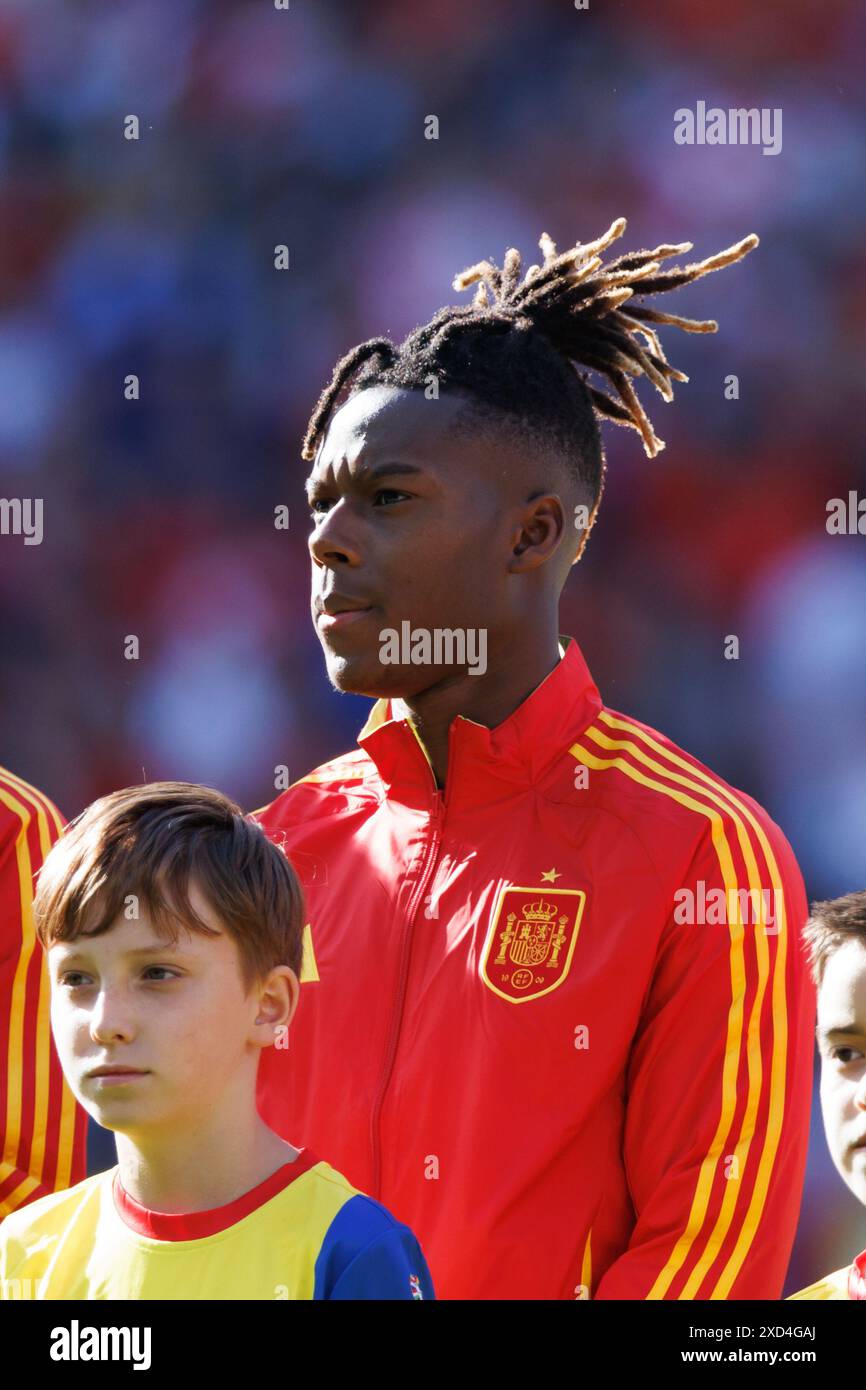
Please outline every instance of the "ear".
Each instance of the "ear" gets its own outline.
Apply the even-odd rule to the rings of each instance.
[[[300,985],[296,973],[288,966],[278,966],[271,970],[266,979],[260,982],[257,988],[257,1010],[253,1028],[254,1037],[259,1046],[264,1046],[273,1041],[274,1029],[288,1028],[298,1005],[300,994]]]
[[[512,547],[506,571],[513,574],[523,573],[541,566],[551,559],[563,542],[566,532],[566,513],[562,498],[556,493],[543,493],[529,500],[522,509],[512,533]]]

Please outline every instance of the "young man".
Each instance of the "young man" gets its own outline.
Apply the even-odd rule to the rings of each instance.
[[[32,908],[36,874],[62,830],[64,819],[49,797],[8,770],[0,768],[0,1218],[54,1191],[82,1181],[86,1173],[87,1116],[66,1084],[51,1036],[49,1020],[49,981],[43,952],[36,936]]]
[[[866,1207],[866,890],[812,905],[812,916],[803,933],[810,950],[813,975],[817,989],[817,1037],[821,1061],[821,1103],[827,1142],[837,1171],[856,1198]],[[866,1249],[850,1263],[790,1297],[795,1300],[866,1300]]]
[[[787,840],[764,811],[658,732],[605,707],[575,641],[558,637],[558,598],[599,508],[604,462],[595,410],[640,432],[649,455],[661,447],[628,379],[645,373],[666,398],[680,374],[667,363],[653,324],[715,330],[626,300],[675,288],[741,258],[757,237],[697,264],[664,272],[659,263],[689,244],[629,254],[602,269],[601,254],[626,225],[621,218],[597,241],[562,254],[543,236],[544,261],[521,281],[519,253],[508,250],[502,271],[485,261],[457,278],[455,287],[481,281],[474,305],[443,310],[399,346],[375,338],[346,355],[315,410],[303,449],[311,469],[313,616],[334,688],[379,698],[352,751],[310,773],[257,815],[303,876],[309,902],[304,1002],[290,1055],[267,1050],[260,1065],[259,1110],[280,1134],[302,1133],[420,1234],[440,1298],[779,1298],[796,1225],[807,1147],[814,995],[796,935],[807,915],[803,884]],[[617,400],[586,383],[582,366],[608,374]]]
[[[256,1115],[256,1074],[260,1053],[286,1037],[298,1001],[303,919],[303,895],[288,860],[234,804],[216,791],[183,782],[126,788],[96,802],[77,819],[45,861],[34,906],[51,976],[53,1033],[68,1082],[86,1110],[117,1136],[118,1166],[35,1202],[0,1223],[0,1298],[101,1299],[415,1299],[433,1297],[428,1271],[414,1235],[311,1150],[285,1143]]]

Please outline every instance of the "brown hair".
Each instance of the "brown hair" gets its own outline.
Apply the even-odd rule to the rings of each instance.
[[[300,883],[285,853],[229,798],[212,788],[187,782],[158,782],[126,788],[96,800],[72,821],[47,857],[39,875],[34,907],[37,934],[43,947],[83,935],[96,936],[109,930],[134,894],[144,906],[158,936],[176,943],[178,924],[207,935],[217,934],[193,912],[189,897],[191,878],[238,947],[246,992],[276,965],[288,965],[300,977],[303,946],[304,900]]]
[[[817,987],[822,982],[828,956],[851,939],[858,939],[866,947],[866,890],[852,892],[834,900],[812,903],[810,917],[803,928],[802,937],[808,948],[813,979]]]

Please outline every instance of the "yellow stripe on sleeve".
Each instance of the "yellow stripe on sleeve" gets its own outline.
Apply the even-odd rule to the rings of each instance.
[[[749,824],[761,848],[774,892],[774,904],[778,913],[778,943],[773,965],[771,1002],[773,1035],[767,1120],[754,1188],[735,1246],[714,1287],[712,1298],[727,1299],[753,1241],[762,1215],[784,1120],[788,1031],[786,992],[787,910],[779,867],[764,828],[746,803],[731,789],[703,769],[697,768],[629,720],[617,718],[603,709],[599,718],[609,727],[629,733],[685,771],[689,785],[720,792]],[[766,932],[757,931],[755,935],[759,969],[759,984],[752,1016],[757,1035],[761,1017],[755,1006],[763,1000],[768,962]],[[726,1236],[733,1212],[724,1203],[710,1241],[714,1255]],[[745,1132],[755,1113],[747,1107],[736,1152],[746,1137],[746,1155],[752,1135]],[[751,1085],[753,1051],[751,1046],[753,1023],[750,1019],[748,1046]],[[757,870],[751,853],[746,859],[750,882]],[[758,1063],[761,1067],[759,1035],[757,1041]],[[670,770],[667,775],[679,782],[679,776]],[[736,815],[737,833],[740,838],[740,818]],[[686,1289],[698,1288],[690,1282]],[[693,1296],[684,1289],[683,1297]]]
[[[752,845],[742,820],[719,793],[735,801],[730,792],[714,779],[703,774],[698,781],[696,769],[653,740],[646,740],[663,756],[680,763],[690,775],[686,777],[652,758],[632,740],[614,740],[594,726],[584,734],[605,751],[625,752],[648,769],[700,795],[701,800],[648,776],[622,757],[603,759],[579,743],[571,751],[596,768],[616,767],[626,775],[710,819],[711,837],[718,858],[730,910],[732,893],[737,904],[734,921],[729,920],[732,999],[729,1010],[722,1082],[722,1106],[716,1132],[702,1164],[687,1225],[647,1297],[653,1299],[664,1297],[674,1277],[692,1252],[704,1227],[719,1160],[728,1140],[737,1103],[746,977],[743,945],[744,935],[737,876],[723,818],[708,802],[716,804],[734,824],[747,869],[750,890],[758,895],[749,902],[762,902],[760,878]],[[746,1033],[748,1084],[746,1109],[735,1149],[740,1174],[744,1173],[760,1098],[763,1070],[760,1043],[760,1015],[768,974],[768,951],[765,933],[755,933],[759,976]],[[719,1216],[680,1296],[693,1298],[728,1233],[741,1183],[732,1180],[727,1186]],[[624,721],[611,719],[602,711],[606,723],[636,736],[643,731]],[[724,1297],[721,1278],[710,1297]],[[743,1248],[737,1270],[748,1248]]]
[[[15,1165],[22,1131],[22,1086],[25,1038],[26,980],[33,953],[38,947],[33,916],[33,867],[26,835],[35,810],[42,860],[48,853],[55,838],[48,817],[59,834],[62,830],[62,817],[47,797],[44,801],[26,782],[4,769],[0,778],[0,801],[20,822],[15,846],[19,891],[21,943],[10,999],[4,1161]],[[49,1075],[51,1052],[50,1012],[50,986],[44,953],[40,951],[41,962],[37,1000],[35,1035],[33,1132],[31,1138],[30,1163],[31,1179],[21,1184],[5,1202],[13,1206],[20,1203],[36,1187],[44,1182],[45,1148],[48,1135]],[[73,1165],[76,1101],[63,1077],[55,1186],[59,1190],[70,1186]]]

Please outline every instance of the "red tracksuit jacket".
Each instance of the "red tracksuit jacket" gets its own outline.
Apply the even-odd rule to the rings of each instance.
[[[778,1299],[781,1293],[800,1206],[809,1128],[815,1000],[798,934],[807,913],[801,874],[785,837],[763,809],[649,727],[605,708],[576,643],[565,637],[563,659],[516,711],[493,731],[461,716],[451,722],[446,789],[441,793],[413,727],[380,699],[358,737],[360,748],[319,768],[254,815],[288,854],[304,884],[308,919],[301,996],[288,1047],[262,1053],[258,1090],[259,1112],[286,1140],[310,1146],[417,1233],[439,1298]]]
[[[38,1199],[81,1182],[86,1176],[87,1115],[65,1081],[50,1031],[50,984],[46,959],[36,936],[32,907],[36,876],[49,850],[63,830],[63,817],[48,797],[6,769],[0,768],[0,1219]]]

